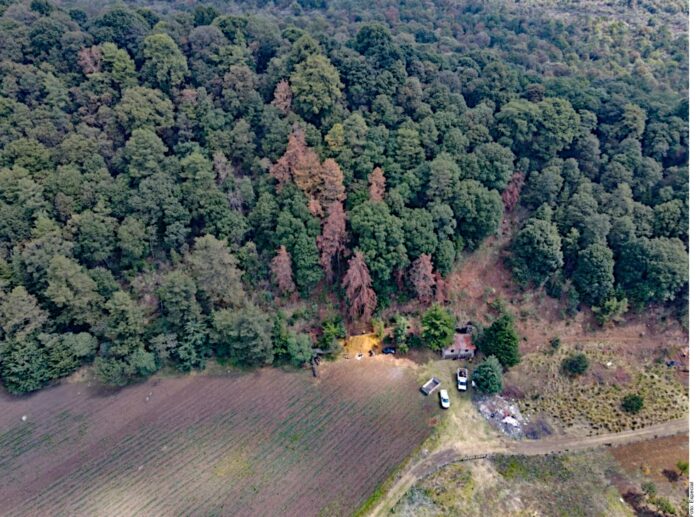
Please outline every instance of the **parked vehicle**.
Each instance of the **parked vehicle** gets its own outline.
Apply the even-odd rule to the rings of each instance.
[[[468,373],[468,369],[464,368],[458,368],[456,372],[457,388],[460,391],[467,391]]]
[[[448,409],[450,406],[450,401],[449,396],[447,390],[443,389],[439,391],[440,404],[443,409]]]
[[[386,347],[382,349],[383,354],[392,354],[392,355],[396,353],[396,349],[393,347]]]
[[[426,396],[430,394],[441,386],[441,381],[434,377],[429,380],[420,388],[421,392],[425,394]]]

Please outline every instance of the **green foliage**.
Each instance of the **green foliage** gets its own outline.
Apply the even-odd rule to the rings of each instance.
[[[680,460],[681,461],[677,461],[676,465],[677,469],[679,472],[680,476],[688,475],[689,469],[689,465],[688,461],[684,461]]]
[[[512,271],[517,280],[524,283],[529,281],[536,285],[542,284],[563,266],[563,256],[561,248],[561,239],[556,225],[547,221],[536,219],[530,219],[515,237],[511,246],[512,255],[511,260]]]
[[[644,402],[643,397],[638,394],[630,394],[625,396],[622,400],[621,406],[624,411],[631,414],[637,414],[643,408]]]
[[[186,59],[172,38],[166,34],[159,33],[145,37],[143,53],[145,60],[141,72],[147,81],[153,86],[168,92],[180,85],[188,74],[188,68]]]
[[[484,330],[478,341],[479,349],[487,356],[495,356],[503,367],[508,368],[512,367],[520,362],[519,346],[519,337],[515,329],[512,315],[504,314],[496,320],[488,327]]]
[[[438,351],[452,343],[455,331],[455,317],[447,310],[439,305],[432,305],[429,309],[425,311],[421,319],[421,337],[427,346],[434,351]]]
[[[401,315],[397,315],[395,318],[392,331],[392,341],[394,345],[400,353],[406,353],[408,350],[408,341],[409,323],[408,319]]]
[[[665,497],[654,497],[652,503],[661,511],[668,515],[677,515],[677,511],[673,504]]]
[[[383,320],[379,318],[372,318],[371,323],[372,329],[378,339],[383,339],[385,330],[385,324]]]
[[[510,268],[521,283],[545,284],[547,292],[565,302],[567,317],[574,317],[581,302],[592,307],[600,324],[619,320],[628,307],[637,312],[652,304],[664,304],[685,315],[688,274],[688,56],[683,33],[667,29],[685,13],[651,2],[634,5],[635,19],[660,18],[635,30],[634,17],[573,17],[572,28],[555,18],[571,11],[563,5],[548,11],[533,2],[453,6],[437,0],[432,5],[402,6],[397,17],[372,4],[303,0],[291,7],[241,0],[237,14],[223,14],[211,6],[173,3],[163,10],[111,5],[101,10],[65,9],[60,2],[36,1],[0,4],[0,380],[13,391],[34,390],[92,360],[101,379],[121,386],[168,363],[183,370],[201,367],[213,350],[242,364],[267,363],[268,315],[295,299],[272,300],[270,262],[282,244],[289,254],[294,282],[301,297],[340,296],[348,258],[361,251],[381,308],[410,296],[409,265],[425,255],[442,278],[451,273],[458,255],[475,250],[502,226],[504,209],[512,212],[500,235],[511,240]],[[289,329],[273,335],[281,359],[288,360]],[[320,346],[335,351],[339,320]],[[331,177],[320,162],[334,159],[342,172]],[[329,224],[327,200],[336,198],[343,204],[335,213]],[[396,346],[418,345],[420,337],[405,333]],[[244,323],[243,336],[227,326],[233,315]],[[248,306],[254,306],[261,319],[252,325]],[[287,179],[269,174],[285,167]],[[306,146],[294,138],[302,129]],[[328,269],[322,252],[331,250]],[[298,357],[308,348],[302,337]],[[312,313],[305,324],[318,326]]]
[[[331,352],[333,354],[337,353],[340,346],[338,341],[347,337],[346,330],[342,319],[339,315],[325,320],[321,324],[322,331],[317,344],[323,350]]]
[[[503,205],[499,194],[495,191],[486,189],[481,183],[475,180],[463,180],[456,191],[451,206],[457,221],[457,228],[466,249],[475,249],[487,237],[497,231],[502,219]]]
[[[392,285],[392,275],[396,269],[405,267],[408,262],[401,220],[390,213],[386,203],[369,201],[355,208],[349,215],[350,226],[357,238],[359,250],[363,252],[373,283],[376,292],[381,293],[389,292]]]
[[[567,480],[572,476],[572,472],[566,463],[565,458],[559,455],[531,456],[516,456],[500,455],[494,457],[493,462],[496,469],[504,478],[511,480],[535,481],[548,482],[559,480]]]
[[[236,311],[228,309],[217,310],[213,315],[213,341],[219,356],[225,358],[229,358],[242,365],[252,366],[270,364],[273,359],[273,348],[271,338],[272,327],[267,315],[254,305],[246,305]]]
[[[324,55],[310,55],[307,59],[296,65],[290,79],[293,96],[293,103],[297,112],[310,118],[323,115],[334,108],[341,98],[341,90],[342,86],[338,72]]]
[[[306,334],[296,334],[292,333],[289,337],[287,344],[287,348],[290,361],[296,366],[300,367],[301,366],[308,363],[313,356],[312,345],[312,341],[310,336]]]
[[[633,302],[640,304],[672,300],[688,278],[688,257],[682,242],[676,239],[667,239],[663,238],[649,239],[642,237],[627,244],[624,248],[616,267],[617,281]]]
[[[559,349],[562,343],[560,337],[556,336],[550,340],[550,344],[551,348],[554,352]]]
[[[641,488],[644,493],[650,498],[652,498],[656,496],[657,492],[657,488],[655,484],[655,483],[648,481],[641,484]]]
[[[586,355],[582,353],[578,353],[571,356],[567,357],[562,361],[561,366],[563,373],[570,377],[576,377],[586,372],[589,366],[589,362]]]
[[[604,326],[609,322],[617,323],[623,320],[623,315],[629,310],[628,302],[626,298],[617,299],[615,296],[606,300],[600,307],[592,307],[592,311],[595,315],[600,326]]]
[[[503,388],[503,375],[502,366],[496,356],[489,356],[473,370],[472,380],[478,390],[486,394],[491,394],[500,393]]]
[[[574,283],[583,301],[589,304],[603,304],[613,295],[614,273],[614,261],[612,252],[607,246],[600,244],[593,244],[578,254],[578,265],[573,278]]]

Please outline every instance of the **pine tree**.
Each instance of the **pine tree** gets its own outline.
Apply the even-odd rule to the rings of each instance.
[[[285,154],[271,167],[270,173],[277,180],[279,189],[291,180],[303,191],[309,195],[315,193],[321,181],[321,163],[316,153],[306,145],[304,130],[296,125],[290,135]]]
[[[371,287],[372,282],[362,253],[356,250],[354,256],[349,262],[349,267],[342,284],[346,291],[346,294],[349,301],[349,312],[352,318],[367,321],[371,318],[373,312],[377,304],[376,294]]]
[[[511,316],[506,314],[494,321],[489,327],[485,329],[478,344],[481,351],[488,356],[495,356],[503,367],[508,368],[512,367],[520,362],[519,347],[519,338],[514,326],[514,322]]]
[[[501,195],[504,207],[508,212],[516,205],[519,200],[522,187],[524,183],[524,175],[520,172],[514,172],[507,186]]]
[[[372,201],[382,201],[384,197],[385,189],[385,179],[383,171],[380,167],[375,167],[372,173],[368,176],[369,184],[369,196]]]
[[[322,165],[321,174],[321,183],[318,194],[318,200],[324,212],[335,202],[340,202],[344,201],[346,197],[344,183],[344,176],[337,162],[332,159],[326,159]]]
[[[433,290],[436,284],[432,265],[431,256],[427,254],[422,254],[413,263],[409,276],[411,283],[420,302],[424,304],[430,302],[433,297]]]
[[[339,202],[335,202],[328,208],[328,215],[323,225],[322,233],[317,239],[317,246],[320,252],[320,262],[325,272],[327,280],[330,282],[333,278],[334,266],[334,261],[345,248],[345,243],[347,238],[346,227],[346,217],[343,209],[343,205]]]
[[[274,98],[271,104],[280,110],[283,114],[287,115],[290,111],[292,100],[292,92],[289,84],[287,80],[281,80],[276,86],[274,93]]]
[[[285,246],[281,245],[275,257],[271,262],[271,268],[274,279],[280,291],[284,294],[289,294],[295,292],[296,288],[293,279],[291,255],[287,251]]]

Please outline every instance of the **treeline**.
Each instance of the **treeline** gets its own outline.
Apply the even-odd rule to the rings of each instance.
[[[619,309],[686,298],[687,176],[687,100],[679,84],[652,91],[643,79],[629,75],[611,78],[614,62],[589,52],[586,58],[606,71],[590,81],[569,54],[588,47],[559,43],[575,33],[573,27],[555,23],[523,24],[518,18],[486,11],[485,5],[431,7],[411,1],[399,11],[357,5],[352,20],[339,4],[268,6],[262,11],[231,15],[210,6],[171,6],[166,14],[145,8],[107,7],[102,11],[64,10],[47,0],[5,1],[0,6],[0,377],[10,392],[32,391],[92,360],[102,381],[119,386],[170,363],[183,370],[200,367],[211,354],[243,365],[307,362],[316,347],[331,351],[343,330],[340,315],[366,320],[394,298],[417,297],[424,305],[437,298],[458,254],[472,250],[497,230],[504,212],[520,202],[534,214],[513,241],[511,264],[520,281],[543,284],[575,310],[580,302],[597,307],[602,317],[615,317]],[[575,65],[556,70],[519,61],[519,45],[535,46]],[[682,52],[660,31],[646,31],[644,46],[635,52]],[[338,298],[339,310],[320,319],[318,306]],[[307,309],[293,312],[278,309],[301,297]],[[662,61],[650,70],[664,79]]]

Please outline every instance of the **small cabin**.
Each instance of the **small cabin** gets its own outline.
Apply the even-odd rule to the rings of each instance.
[[[476,352],[476,347],[473,342],[473,334],[461,332],[458,329],[454,337],[453,344],[442,349],[442,359],[473,359]]]

